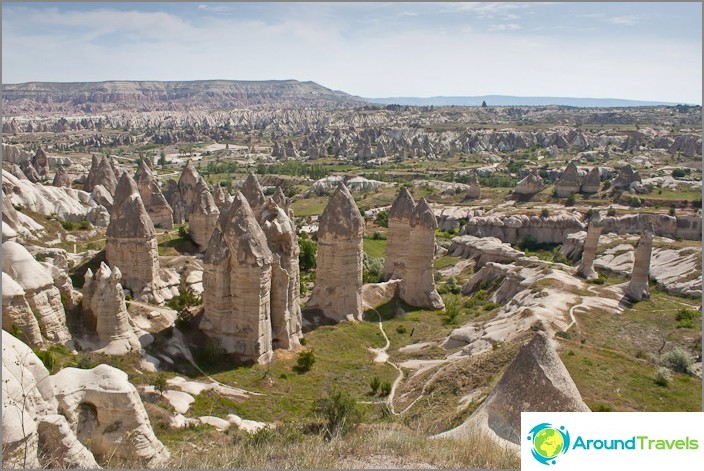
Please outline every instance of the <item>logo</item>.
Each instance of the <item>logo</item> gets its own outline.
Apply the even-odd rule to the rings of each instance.
[[[532,442],[532,456],[539,462],[545,465],[556,464],[556,459],[560,454],[564,454],[569,450],[570,442],[570,436],[563,425],[558,428],[554,428],[550,423],[541,423],[531,429],[527,438]]]

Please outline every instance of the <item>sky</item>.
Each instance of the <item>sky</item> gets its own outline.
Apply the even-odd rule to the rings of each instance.
[[[552,2],[410,3],[382,2],[356,3],[153,3],[139,2],[53,3],[3,2],[2,7],[2,83],[37,81],[74,82],[113,80],[201,80],[213,79],[254,80],[292,79],[316,82],[324,86],[363,97],[504,95],[633,99],[702,104],[702,3],[615,2],[571,3]]]

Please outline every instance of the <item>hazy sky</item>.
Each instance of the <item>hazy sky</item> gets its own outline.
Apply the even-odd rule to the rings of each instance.
[[[563,96],[652,100],[702,104],[702,3],[537,3],[515,2],[455,3],[24,3],[2,2],[2,79],[4,83],[35,81],[168,80],[232,79],[249,80],[280,79],[312,80],[324,86],[365,97],[504,94],[523,96]]]

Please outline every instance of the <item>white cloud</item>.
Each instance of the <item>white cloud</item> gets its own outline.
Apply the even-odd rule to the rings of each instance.
[[[638,15],[624,15],[626,16],[621,16],[608,18],[602,21],[616,25],[633,26],[637,24],[639,19]]]
[[[513,23],[510,23],[506,24],[494,24],[489,26],[489,30],[492,31],[509,31],[521,29],[521,26],[517,24]]]

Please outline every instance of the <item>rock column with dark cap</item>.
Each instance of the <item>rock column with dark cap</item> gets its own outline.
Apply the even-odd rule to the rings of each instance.
[[[406,188],[402,188],[388,212],[388,232],[383,275],[384,282],[392,278],[403,278],[406,262],[408,256],[410,237],[410,220],[416,205],[411,194]]]
[[[342,182],[331,197],[319,220],[316,283],[307,307],[318,310],[325,316],[335,321],[350,320],[361,320],[363,312],[362,295],[363,246],[364,220],[354,200],[346,186]]]
[[[596,279],[598,275],[593,267],[593,263],[596,256],[596,251],[601,233],[605,225],[601,217],[597,211],[591,218],[587,230],[587,234],[584,245],[582,260],[577,270],[578,275],[588,280]]]
[[[407,260],[400,288],[400,296],[402,300],[412,306],[434,309],[444,309],[444,304],[435,287],[433,271],[433,262],[435,250],[435,231],[438,227],[436,218],[424,197],[416,206],[410,220],[410,235]]]

